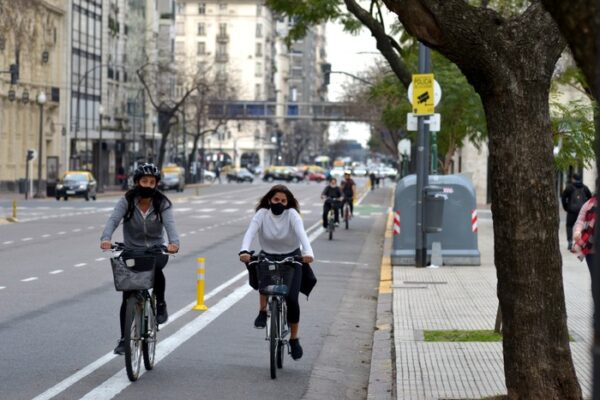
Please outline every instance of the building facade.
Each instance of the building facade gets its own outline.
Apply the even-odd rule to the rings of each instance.
[[[0,190],[23,191],[27,168],[27,149],[34,149],[39,158],[30,163],[30,176],[36,181],[41,175],[40,195],[46,195],[46,181],[55,182],[61,170],[66,169],[68,156],[65,152],[68,127],[67,121],[68,105],[68,47],[67,43],[69,10],[64,1],[56,0],[28,0],[27,7],[7,7],[0,16],[0,72],[0,120]],[[11,65],[18,66],[18,79],[14,82],[15,75],[8,73]],[[45,100],[40,104],[39,100]]]

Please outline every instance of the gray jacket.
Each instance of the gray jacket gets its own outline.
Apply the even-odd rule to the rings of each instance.
[[[151,206],[147,217],[145,219],[136,205],[132,218],[123,223],[123,234],[125,247],[131,249],[143,249],[157,245],[161,245],[165,243],[163,233],[163,227],[166,232],[168,237],[169,243],[175,244],[179,247],[179,237],[176,231],[172,207],[165,209],[167,203],[164,203],[162,213],[162,223],[159,219],[157,214]],[[113,212],[107,222],[101,237],[101,241],[110,241],[114,232],[126,214],[128,205],[126,198],[122,197],[117,204]],[[135,202],[139,201],[136,197]]]

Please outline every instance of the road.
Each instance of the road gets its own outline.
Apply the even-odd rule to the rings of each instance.
[[[0,399],[176,399],[197,398],[236,399],[365,398],[368,379],[384,228],[391,196],[391,188],[366,191],[366,181],[358,180],[361,200],[349,230],[337,229],[333,241],[327,240],[320,227],[322,185],[302,183],[288,185],[301,203],[302,216],[316,255],[313,267],[319,281],[309,300],[302,296],[300,334],[305,356],[297,362],[288,357],[275,382],[269,376],[268,349],[263,330],[253,329],[253,323],[258,307],[257,294],[249,288],[244,266],[236,260],[242,238],[258,200],[271,186],[264,183],[214,185],[200,188],[199,192],[167,193],[173,201],[177,228],[181,238],[181,252],[170,261],[165,271],[170,321],[161,327],[155,369],[142,375],[138,382],[131,384],[125,375],[123,358],[111,354],[119,335],[118,316],[121,295],[114,290],[107,254],[99,250],[99,238],[105,222],[119,197],[103,197],[94,202],[74,199],[67,202],[50,199],[19,202],[18,214],[20,223],[0,225]],[[196,298],[196,259],[199,255],[206,258],[206,300],[209,310],[202,313],[191,310]],[[9,202],[0,200],[0,211],[6,216]],[[120,229],[113,239],[121,238]]]

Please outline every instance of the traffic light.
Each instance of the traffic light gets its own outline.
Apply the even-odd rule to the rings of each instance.
[[[17,84],[19,77],[19,68],[18,64],[11,64],[9,68],[10,75],[11,85],[13,85]]]
[[[31,161],[35,159],[37,156],[37,151],[34,149],[28,149],[27,152],[27,161]]]

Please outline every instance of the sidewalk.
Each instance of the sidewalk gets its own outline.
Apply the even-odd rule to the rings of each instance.
[[[395,390],[397,399],[476,399],[505,393],[502,347],[502,343],[479,343],[423,342],[423,330],[438,329],[442,330],[457,329],[469,330],[480,329],[493,329],[498,305],[496,294],[496,273],[493,260],[493,232],[491,219],[483,218],[479,220],[479,245],[482,263],[481,267],[444,267],[436,269],[417,269],[413,267],[393,267],[393,334],[395,358]],[[586,265],[567,252],[563,221],[560,236],[563,261],[563,271],[569,330],[574,340],[571,344],[572,354],[584,398],[589,398],[591,391],[591,365],[590,346],[592,307],[589,272]]]

